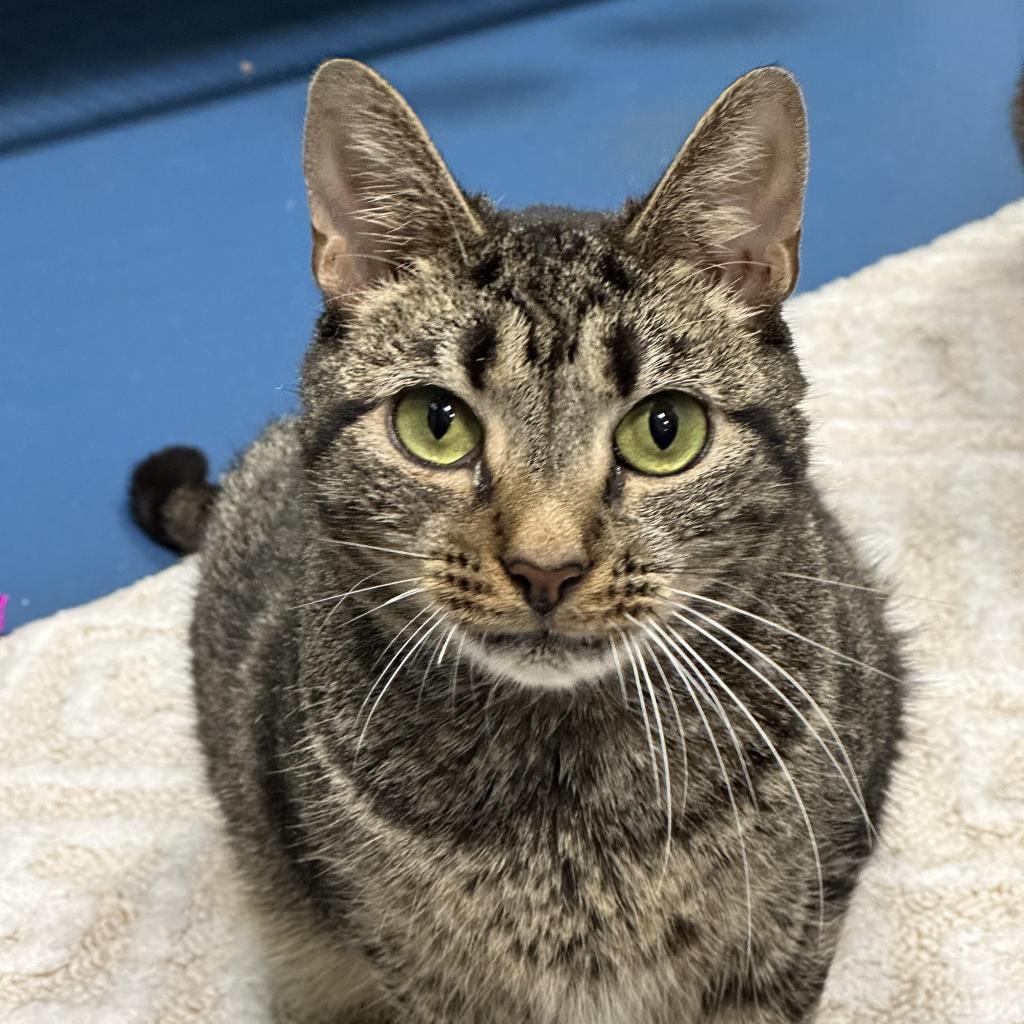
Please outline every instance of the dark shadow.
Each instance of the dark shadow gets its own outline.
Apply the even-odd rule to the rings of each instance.
[[[336,0],[261,0],[260,4],[236,0],[213,0],[207,3],[167,0],[84,0],[80,4],[72,0],[0,0],[0,96],[7,100],[61,90],[76,82],[117,76],[127,68],[141,67],[177,56],[186,56],[200,47],[216,47],[252,32],[273,31],[312,18],[319,18],[340,8]],[[347,5],[357,17],[374,4],[365,0]]]
[[[433,0],[428,5],[417,0],[259,0],[208,0],[204,2],[116,0],[0,0],[0,154],[6,153],[306,76],[325,56],[346,55],[369,60],[583,4],[589,0]],[[251,67],[242,66],[249,46],[259,52]]]
[[[513,109],[523,102],[551,93],[561,80],[556,76],[519,70],[510,70],[491,73],[486,72],[462,74],[419,87],[410,96],[419,114],[427,119],[455,113],[471,116],[476,113],[490,115],[497,111]]]
[[[716,43],[739,41],[792,31],[805,23],[810,15],[809,6],[754,1],[731,3],[723,0],[698,7],[680,6],[671,12],[657,15],[643,14],[625,16],[618,20],[603,20],[599,32],[594,30],[589,38],[615,48],[624,43],[646,46],[712,45]]]

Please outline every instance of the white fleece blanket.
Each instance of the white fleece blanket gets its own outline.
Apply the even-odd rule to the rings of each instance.
[[[790,303],[790,316],[814,389],[808,407],[816,421],[819,467],[835,503],[897,581],[903,617],[916,625],[915,660],[921,682],[881,850],[863,878],[822,1007],[820,1024],[1022,1024],[1024,1020],[1024,292],[1024,201],[907,254],[896,256]],[[195,566],[188,562],[92,604],[35,623],[0,641],[0,1018],[13,1024],[257,1024],[268,1021],[258,959],[245,926],[214,807],[204,788],[193,730],[185,633]]]

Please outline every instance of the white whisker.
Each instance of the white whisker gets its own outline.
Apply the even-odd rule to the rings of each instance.
[[[379,605],[345,621],[342,625],[348,625],[360,619],[408,597],[425,592],[427,589],[425,586],[418,588],[413,588],[387,600]]]
[[[739,810],[722,754],[704,709],[697,697],[689,674],[675,657],[655,630],[650,629],[647,625],[641,624],[641,628],[663,651],[682,682],[699,716],[706,734],[711,744],[726,790],[728,799],[733,815],[740,844],[740,853],[744,879],[747,915],[747,948],[746,953],[748,964],[752,956],[752,896],[749,863],[745,843],[745,837]]]
[[[719,646],[761,681],[787,705],[805,726],[830,760],[854,799],[867,827],[870,838],[877,838],[877,832],[867,810],[859,780],[846,747],[839,736],[829,717],[802,684],[785,669],[758,648],[711,617],[692,608],[681,606],[688,612],[699,617],[734,640],[774,669],[795,688],[823,723],[840,751],[846,766],[845,771],[827,744],[804,714],[771,680],[725,644],[695,623],[674,612],[675,616]]]
[[[664,792],[666,821],[666,845],[662,879],[667,871],[672,839],[672,800],[670,770],[666,739],[656,693],[651,680],[642,651],[637,644],[635,650],[645,682],[647,691],[651,698],[653,713],[658,733],[664,774]]]
[[[655,655],[654,660],[655,667],[658,672],[672,708],[679,733],[683,761],[684,781],[681,805],[683,816],[687,805],[689,785],[688,754],[685,730],[679,708],[670,684],[661,665],[660,661]],[[645,641],[648,652],[652,651],[649,644]]]
[[[778,605],[773,602],[767,600],[766,598],[736,584],[716,577],[711,577],[710,574],[702,574],[710,577],[706,580],[708,585],[713,586],[720,586],[728,588],[757,603],[762,605],[771,612],[781,616],[782,612]],[[695,575],[702,575],[699,572]]]
[[[386,657],[389,650],[398,640],[407,629],[418,619],[432,609],[435,606],[432,604],[425,607],[418,612],[403,625],[396,633],[374,660],[370,667],[373,669]]]
[[[356,723],[367,704],[373,696],[377,686],[395,663],[429,624],[440,614],[439,609],[416,628],[391,657],[367,692],[355,716]],[[432,604],[423,609],[407,623],[402,628],[389,644],[388,647],[392,646],[400,635],[417,619],[422,615],[436,607]]]
[[[423,553],[411,552],[393,548],[374,545],[369,544],[331,539],[330,543],[338,545],[370,550],[416,558],[427,560],[432,560],[436,557]]]
[[[345,597],[368,580],[382,575],[387,570],[381,569],[367,575],[356,581],[350,590],[345,592],[341,595],[332,595],[328,597],[292,606],[287,610],[292,611],[330,600],[340,597]]]
[[[673,630],[677,640],[707,669],[713,679],[750,722],[777,762],[792,793],[806,828],[814,859],[817,879],[819,910],[819,931],[824,929],[824,883],[818,844],[805,803],[788,767],[765,730],[741,699],[737,697],[710,664],[697,652],[695,648]]]
[[[355,756],[358,757],[373,715],[392,683],[404,666],[442,621],[444,620],[436,617],[441,614],[439,610],[436,614],[422,624],[429,627],[404,656],[381,689],[368,714],[357,741],[355,749]],[[414,638],[418,634],[412,634]]]
[[[351,596],[399,585],[422,580],[422,575],[366,587],[358,587],[358,584],[341,594],[336,594],[313,600],[294,606],[291,610],[296,610],[312,606],[336,599],[340,599],[339,603]],[[370,574],[375,576],[381,573]]]
[[[399,629],[371,665],[372,670],[387,654],[388,650],[396,643],[401,636],[413,623],[434,606],[430,605],[418,612]],[[324,698],[303,705],[303,710],[308,711],[314,710],[327,703],[332,699],[332,694],[328,693]],[[383,670],[387,672],[387,667]],[[363,705],[365,708],[365,699]]]
[[[613,639],[609,636],[609,644],[613,658],[620,686],[623,703],[628,707],[628,696],[621,663],[619,657],[617,647]]]
[[[457,629],[457,625],[453,625],[444,641],[437,659],[438,666],[442,665],[449,644]]]
[[[629,640],[624,634],[620,634],[626,652],[632,667],[636,690],[648,743],[655,789],[660,799],[661,792],[657,759],[648,711],[641,687],[639,669]]]
[[[318,637],[322,634],[337,610],[344,602],[348,595],[348,593],[341,595],[320,624],[315,635]],[[386,570],[379,570],[378,572],[370,574],[357,582],[353,587],[357,587],[368,579],[373,578],[383,573]]]
[[[779,575],[795,579],[875,594],[882,597],[888,597],[889,593],[885,589],[846,582],[792,572],[780,572]],[[959,607],[956,603],[918,595],[900,594],[901,598],[908,600],[913,600],[943,605],[949,607]]]
[[[450,686],[450,694],[452,703],[454,703],[455,693],[459,669],[466,637],[466,633],[461,633],[454,663],[451,675]]]
[[[695,684],[700,684],[701,691],[711,703],[717,715],[724,725],[737,759],[753,808],[758,808],[758,800],[755,788],[747,766],[747,758],[734,727],[725,710],[700,667],[691,659],[689,649],[685,650],[674,642],[675,634],[663,623],[656,623],[652,621],[652,625],[661,632],[666,641],[675,648],[676,652],[685,662],[693,674],[691,677]]]
[[[430,656],[424,669],[417,695],[416,709],[419,711],[426,682],[432,666],[436,661],[438,651],[444,639],[443,635],[439,635]],[[447,617],[442,614],[438,624],[444,623]],[[450,638],[451,632],[448,635]]]
[[[828,647],[780,624],[756,614],[721,601],[675,588],[667,588],[672,592],[690,598],[716,605],[759,622],[849,663],[854,664],[868,671],[879,675],[902,685],[903,680],[884,671]]]

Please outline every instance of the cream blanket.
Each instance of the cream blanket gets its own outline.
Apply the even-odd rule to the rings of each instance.
[[[808,407],[818,425],[819,466],[835,502],[897,581],[903,616],[918,627],[915,655],[921,683],[881,853],[871,864],[858,895],[822,1007],[821,1024],[1020,1024],[1024,1021],[1024,295],[1024,201],[911,252],[892,258],[790,303],[791,320],[814,388]],[[242,919],[214,806],[205,792],[192,727],[185,634],[195,567],[188,562],[92,604],[37,622],[0,641],[0,1018],[15,1024],[257,1024],[267,1019],[257,957]]]

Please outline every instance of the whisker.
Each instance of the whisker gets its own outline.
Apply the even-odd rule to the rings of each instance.
[[[434,560],[436,556],[415,552],[406,551],[398,549],[362,543],[329,539],[329,542],[338,545],[370,550],[394,554],[426,560]]]
[[[699,680],[701,691],[711,703],[717,715],[725,727],[742,773],[753,807],[758,808],[758,800],[742,746],[733,726],[724,709],[700,668],[692,661],[688,653],[679,647],[663,632],[665,639],[676,648],[677,653],[683,658],[693,674],[692,678],[696,686]],[[667,629],[664,623],[658,623],[653,628]],[[629,616],[639,626],[639,620]]]
[[[451,640],[457,629],[457,624],[452,626],[452,627],[444,641],[443,645],[440,650],[437,661],[438,667],[442,664],[448,647]]]
[[[787,705],[808,730],[827,756],[853,797],[864,820],[870,836],[877,838],[877,833],[868,813],[858,778],[847,750],[828,716],[802,684],[776,662],[742,637],[730,630],[712,617],[684,605],[677,605],[686,611],[701,618],[771,666],[785,679],[790,682],[821,720],[839,749],[846,764],[845,771],[827,744],[801,710],[767,677],[718,638],[678,613],[672,614],[721,648],[762,682]]]
[[[312,601],[290,607],[288,610],[292,611],[296,610],[339,597],[339,595],[333,595],[316,601]],[[357,581],[350,590],[353,590],[368,580],[383,574],[386,570],[382,569],[366,575]],[[341,597],[348,596],[349,591],[346,591]]]
[[[466,633],[461,633],[454,663],[451,675],[450,686],[450,694],[451,702],[454,703],[457,679],[466,637]]]
[[[620,634],[626,652],[629,658],[632,667],[636,690],[649,747],[654,785],[660,799],[661,794],[659,780],[659,773],[653,737],[651,729],[649,716],[641,688],[639,669],[629,641],[624,634]]]
[[[368,729],[373,716],[393,681],[404,666],[437,627],[443,620],[436,617],[441,614],[439,610],[434,616],[424,622],[424,626],[430,624],[432,620],[437,619],[433,623],[413,646],[399,663],[390,676],[378,695],[367,716],[355,747],[355,756],[358,757]]]
[[[343,593],[328,612],[318,627],[315,635],[318,637],[323,633],[335,613],[344,602],[348,595]],[[358,582],[365,582],[365,580],[380,574],[385,570],[381,570],[377,573],[371,574]]]
[[[288,610],[296,610],[320,604],[338,598],[342,601],[351,596],[412,582],[417,582],[425,578],[418,576],[356,589],[358,584],[343,593],[312,600],[296,606]],[[380,575],[380,571],[371,575]]]
[[[613,639],[609,636],[609,644],[613,658],[620,686],[623,703],[628,707],[628,697],[622,667],[619,657],[617,648]]]
[[[717,586],[725,587],[738,593],[745,597],[762,605],[769,611],[781,616],[782,612],[777,604],[754,592],[729,581],[723,580],[706,572],[699,570],[691,574],[705,576],[707,584],[712,587]]]
[[[334,615],[350,594],[346,593],[340,597],[336,603],[332,607],[321,623],[317,630],[316,636],[318,637],[322,634],[329,624]],[[370,575],[374,576],[378,575],[386,570],[381,570],[382,571]],[[364,577],[363,582],[370,577]]]
[[[842,581],[791,572],[780,572],[778,575],[820,584],[870,593],[883,597],[890,597],[889,592],[884,589]],[[960,607],[956,603],[934,598],[916,595],[900,594],[900,599],[913,600],[943,605],[949,607]]]
[[[411,618],[399,629],[388,643],[374,660],[370,667],[373,669],[386,657],[389,650],[398,640],[407,629],[418,619],[434,607],[434,604],[426,606],[418,612]]]
[[[752,895],[748,855],[746,849],[744,832],[738,806],[721,751],[702,705],[698,699],[690,676],[658,634],[657,626],[653,629],[641,623],[641,628],[663,651],[682,682],[699,716],[706,734],[711,744],[726,790],[728,799],[733,815],[740,844],[740,853],[744,879],[747,915],[747,958],[748,964],[752,957]]]
[[[824,929],[824,884],[818,843],[803,799],[788,767],[765,730],[741,699],[737,697],[710,664],[697,652],[695,648],[673,630],[673,633],[679,641],[708,671],[714,680],[749,721],[768,748],[778,764],[792,793],[804,821],[815,862],[818,890],[819,914],[819,932]]]
[[[766,625],[835,657],[895,682],[902,684],[903,680],[897,677],[826,646],[780,624],[756,614],[721,601],[675,588],[667,588],[672,592],[693,599],[713,604]]]
[[[658,732],[664,773],[666,820],[666,837],[665,860],[663,866],[662,882],[667,871],[672,839],[672,800],[670,770],[666,739],[656,693],[651,680],[642,651],[638,645],[635,648],[635,653],[639,660],[647,691],[651,698],[653,714]]]
[[[411,596],[425,592],[427,589],[425,586],[418,588],[413,588],[387,600],[381,604],[373,608],[359,614],[341,624],[347,625],[375,612],[379,611],[388,606]]]
[[[395,634],[371,665],[372,670],[386,656],[388,651],[411,625],[434,606],[429,605],[418,612],[407,621]],[[301,704],[301,710],[308,712],[313,711],[330,702],[334,699],[334,693],[328,692],[321,699]],[[365,699],[362,706],[365,707]],[[387,667],[383,670],[387,672]]]
[[[432,666],[435,663],[437,654],[443,640],[443,636],[439,635],[422,674],[420,685],[418,689],[416,707],[418,712],[420,710],[425,685]],[[442,614],[438,624],[442,624],[446,621],[447,617]]]
[[[679,708],[670,684],[658,658],[654,657],[654,665],[658,672],[672,708],[679,733],[683,760],[684,780],[681,808],[684,817],[688,799],[689,781],[687,744],[685,730]],[[653,654],[648,643],[647,645],[648,652]]]
[[[419,625],[392,656],[368,690],[355,716],[356,723],[367,704],[373,696],[377,686],[395,663],[422,632],[424,628],[440,614],[439,610]],[[422,610],[408,622],[402,628],[387,646],[392,646],[401,634],[417,619],[422,615],[436,607],[436,605],[432,604]]]

